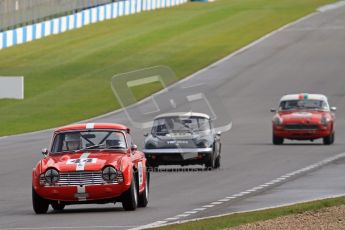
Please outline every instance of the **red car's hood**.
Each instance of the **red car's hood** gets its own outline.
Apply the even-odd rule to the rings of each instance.
[[[125,152],[99,152],[91,151],[89,152],[72,153],[64,154],[57,154],[56,156],[52,155],[42,160],[42,171],[44,171],[48,168],[52,167],[55,168],[61,172],[70,172],[83,170],[90,171],[100,171],[106,165],[112,165],[117,168],[120,164],[121,160],[125,155]]]
[[[322,117],[325,116],[330,116],[328,112],[318,111],[292,111],[290,112],[281,112],[280,111],[279,116],[283,119],[284,123],[297,123],[306,122],[315,123],[319,123]]]

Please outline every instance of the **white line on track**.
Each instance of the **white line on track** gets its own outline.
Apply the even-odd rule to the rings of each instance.
[[[198,212],[199,211],[188,211],[184,213],[188,214],[194,214]]]
[[[194,85],[193,85],[182,86],[182,88],[186,89],[191,88],[192,88],[206,84],[204,83],[200,82],[202,83],[198,83]]]
[[[216,201],[218,202],[212,202],[211,205],[218,205],[223,203],[224,202],[220,202]]]
[[[202,211],[206,209],[207,208],[196,208],[192,210],[198,211]]]
[[[242,196],[242,194],[236,194],[232,195],[233,197],[237,198]]]
[[[8,138],[10,136],[2,136],[1,138],[0,136],[0,140]]]
[[[345,6],[345,1],[341,1],[331,4],[323,6],[319,8],[318,9],[319,12],[325,12],[331,10],[332,10]]]
[[[105,229],[122,228],[133,228],[138,226],[71,226],[69,227],[36,227],[18,228],[5,228],[2,230],[36,230],[53,229]]]
[[[168,218],[164,219],[167,221],[180,219],[177,217],[173,217],[172,218]]]

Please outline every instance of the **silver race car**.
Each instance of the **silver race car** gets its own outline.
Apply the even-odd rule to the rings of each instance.
[[[206,168],[218,168],[220,164],[221,153],[220,132],[216,133],[211,120],[208,115],[200,113],[192,113],[175,113],[165,114],[158,116],[154,119],[153,126],[150,133],[144,135],[146,136],[144,153],[148,161],[148,165],[152,167],[156,167],[160,165],[187,165],[196,164],[205,165]]]

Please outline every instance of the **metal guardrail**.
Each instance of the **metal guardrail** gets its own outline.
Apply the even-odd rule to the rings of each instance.
[[[0,0],[0,31],[11,29],[21,26],[34,23],[53,18],[73,13],[88,8],[109,3],[116,0]]]
[[[57,15],[51,19],[44,19],[40,21],[32,23],[27,23],[30,25],[18,25],[17,28],[0,31],[0,50],[13,46],[25,43],[52,35],[59,34],[71,30],[77,29],[87,25],[123,16],[140,13],[146,11],[150,11],[163,8],[167,8],[187,3],[190,0],[121,0],[117,1],[113,1],[107,4],[103,4],[99,6],[84,8],[76,12],[62,16]],[[59,2],[63,0],[55,0]]]

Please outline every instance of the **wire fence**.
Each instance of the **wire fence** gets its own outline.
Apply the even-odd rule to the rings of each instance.
[[[21,26],[61,16],[69,14],[85,9],[92,7],[109,3],[116,0],[0,0],[0,31],[11,29]]]

